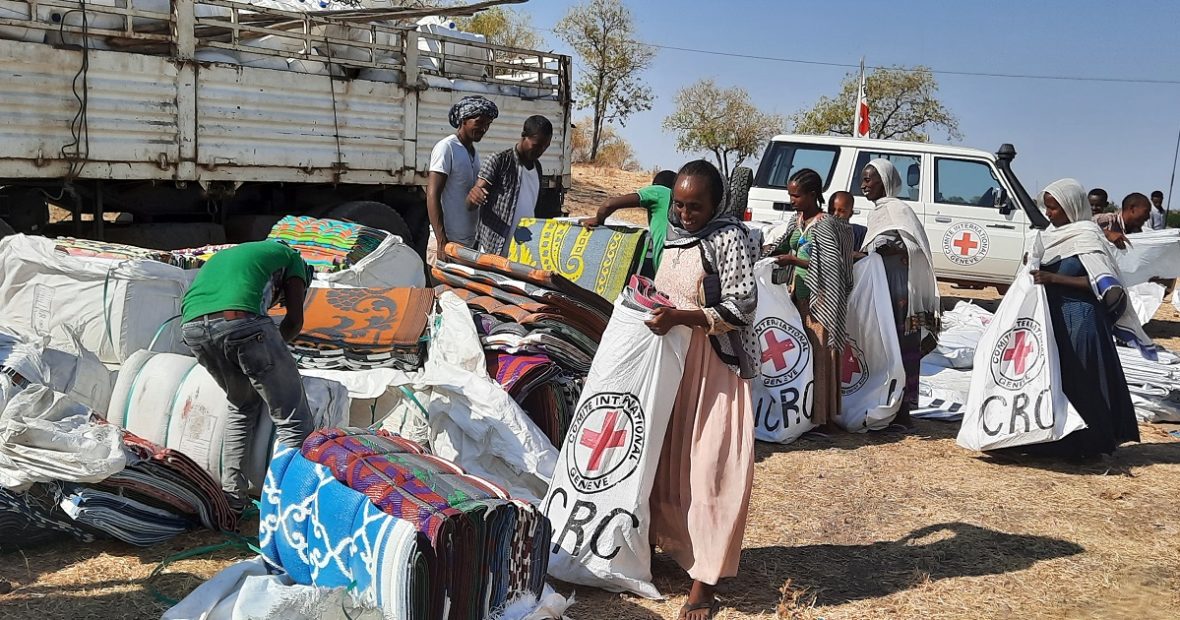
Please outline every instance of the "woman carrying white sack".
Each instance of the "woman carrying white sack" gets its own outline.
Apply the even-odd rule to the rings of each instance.
[[[1112,453],[1119,444],[1140,439],[1134,408],[1114,341],[1115,337],[1137,346],[1145,358],[1156,359],[1156,349],[1144,332],[1121,283],[1121,276],[1103,232],[1092,220],[1085,189],[1074,179],[1062,179],[1047,186],[1040,197],[1052,227],[1041,234],[1044,250],[1039,270],[1031,271],[1035,284],[1044,286],[1059,359],[1063,393],[1088,426],[1055,442],[1022,446],[1005,450],[1037,455],[1076,458],[1085,458]]]
[[[910,411],[917,407],[921,359],[936,347],[940,326],[940,302],[928,238],[920,220],[909,206],[897,197],[902,185],[900,174],[887,159],[874,159],[862,171],[861,191],[876,207],[868,216],[868,230],[865,236],[864,252],[876,252],[882,256],[892,302],[905,374],[905,383],[901,405],[894,422],[903,426],[910,426]]]

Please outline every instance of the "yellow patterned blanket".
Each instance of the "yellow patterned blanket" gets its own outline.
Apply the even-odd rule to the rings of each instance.
[[[521,219],[510,246],[509,260],[556,273],[612,303],[626,285],[629,277],[640,268],[646,246],[647,232],[643,229],[615,226],[604,226],[588,229],[574,222],[546,219]]]

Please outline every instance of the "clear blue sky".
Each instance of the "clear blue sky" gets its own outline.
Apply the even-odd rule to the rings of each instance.
[[[1121,2],[1078,0],[969,2],[961,0],[872,2],[862,1],[624,0],[635,16],[640,40],[654,44],[788,58],[856,64],[863,54],[868,65],[927,65],[937,70],[1048,75],[1180,80],[1180,0],[1128,0]],[[1103,186],[1115,202],[1131,191],[1167,190],[1180,121],[1180,85],[1009,79],[938,74],[941,101],[958,117],[963,138],[958,144],[993,151],[1003,142],[1012,142],[1019,152],[1014,167],[1031,193],[1060,177],[1076,177],[1085,187]],[[636,115],[619,132],[632,143],[643,166],[674,167],[691,156],[676,151],[673,137],[661,130],[661,121],[671,112],[677,90],[703,77],[713,77],[720,85],[745,87],[760,108],[786,115],[806,107],[824,94],[835,94],[847,69],[660,50],[652,67],[643,76],[657,95],[653,110]],[[553,50],[570,53],[565,45],[549,31],[574,2],[567,0],[534,0],[514,8],[529,14]],[[1180,209],[1180,196],[1172,200],[1172,209]]]

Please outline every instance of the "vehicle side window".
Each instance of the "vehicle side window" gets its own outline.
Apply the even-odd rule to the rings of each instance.
[[[772,142],[760,165],[755,181],[755,187],[785,188],[792,175],[799,170],[809,168],[820,174],[826,190],[830,182],[840,148],[832,146],[808,145],[780,142]]]
[[[935,158],[935,194],[934,201],[938,203],[993,208],[995,195],[1001,186],[990,165],[985,162],[945,158]]]
[[[902,176],[902,187],[898,197],[904,200],[913,201],[919,201],[920,184],[921,156],[912,154],[864,151],[860,151],[857,159],[852,186],[849,191],[855,196],[863,196],[860,187],[861,173],[871,160],[878,159],[885,159],[891,162]]]

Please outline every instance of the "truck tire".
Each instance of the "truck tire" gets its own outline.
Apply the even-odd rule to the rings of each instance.
[[[391,207],[383,203],[374,201],[354,201],[341,204],[329,210],[324,217],[348,221],[370,227],[384,230],[401,238],[403,242],[416,248],[414,236],[402,216]]]
[[[743,166],[738,166],[732,171],[728,186],[728,198],[727,207],[730,214],[739,219],[743,219],[748,205],[749,192],[753,182],[753,172],[751,168]]]

